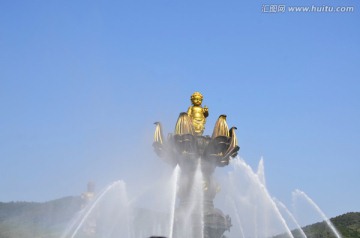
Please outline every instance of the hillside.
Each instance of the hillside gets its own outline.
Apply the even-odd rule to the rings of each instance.
[[[59,237],[61,233],[65,228],[67,224],[75,214],[75,213],[79,211],[81,206],[81,201],[80,197],[67,197],[43,203],[25,202],[20,202],[0,203],[0,238],[51,238]]]
[[[360,212],[351,212],[338,216],[334,218],[330,219],[343,238],[360,238]],[[325,222],[320,222],[304,227],[303,230],[308,238],[337,238],[331,231]],[[302,238],[301,233],[297,230],[292,231],[294,238]],[[281,238],[286,237],[285,235],[278,235],[273,238]]]

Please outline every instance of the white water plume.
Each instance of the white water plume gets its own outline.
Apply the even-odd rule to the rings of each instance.
[[[180,170],[180,166],[179,168],[178,164],[174,170],[171,180],[172,188],[172,192],[170,214],[169,234],[169,238],[172,238],[173,236],[173,231],[175,220],[176,199],[177,191],[177,186]]]
[[[300,225],[297,221],[293,214],[292,214],[284,204],[275,198],[274,199],[274,200],[278,206],[282,208],[287,214],[291,219],[294,224],[296,225],[297,229],[299,232],[301,236],[301,237],[306,238],[307,238],[307,237]]]
[[[176,233],[176,237],[196,237],[203,238],[204,236],[203,223],[203,211],[204,203],[203,205],[204,195],[204,180],[203,175],[201,169],[201,164],[199,160],[195,173],[190,179],[182,174],[181,179],[184,187],[190,186],[189,193],[189,198],[185,201],[186,205],[182,209],[178,211],[177,216],[180,222],[177,225]]]
[[[265,179],[262,175],[264,175],[263,170],[263,163],[260,161],[259,168],[260,179],[258,174],[253,172],[250,166],[243,160],[238,158],[232,160],[233,171],[229,172],[229,181],[228,183],[227,192],[234,201],[236,209],[230,209],[230,216],[234,218],[238,216],[232,211],[237,210],[241,218],[236,220],[241,220],[244,224],[241,226],[245,229],[242,232],[245,237],[266,237],[285,232],[289,238],[293,236],[279,210],[266,188],[264,183]],[[227,236],[234,237],[231,232]]]
[[[84,234],[84,229],[96,217],[96,232],[102,237],[144,238],[156,235],[171,238],[177,237],[204,238],[204,190],[208,184],[202,173],[200,160],[196,169],[190,173],[181,170],[178,165],[167,179],[163,179],[158,183],[142,183],[147,190],[129,201],[127,195],[125,183],[121,181],[114,182],[105,188],[77,217],[60,238],[77,238]],[[296,224],[302,238],[306,238],[306,234],[302,231],[298,222],[285,205],[271,196],[265,184],[264,162],[261,158],[256,173],[243,159],[237,158],[231,161],[228,176],[222,178],[222,191],[217,195],[225,199],[217,205],[231,218],[233,223],[230,231],[225,234],[227,238],[264,237],[269,237],[280,234],[293,238],[292,234],[285,219],[279,211],[285,210],[284,216],[291,219],[291,224]],[[297,197],[302,197],[316,209],[318,213],[322,216],[337,238],[342,238],[317,205],[302,191],[296,190],[293,195]],[[178,192],[179,184],[185,185],[186,199],[180,201]],[[148,207],[144,207],[145,203]]]
[[[112,190],[116,188],[119,188],[122,194],[126,197],[125,190],[126,192],[125,183],[122,181],[116,181],[111,184],[106,188],[97,196],[93,202],[88,204],[81,213],[82,213],[81,216],[78,216],[78,219],[74,221],[64,233],[61,237],[64,238],[68,237],[69,233],[73,230],[73,231],[70,237],[73,238],[77,235],[79,231],[92,213],[100,201],[102,201],[103,197]],[[123,201],[121,202],[125,203],[128,201]]]
[[[330,229],[337,238],[342,238],[340,234],[332,223],[329,219],[315,202],[304,192],[298,189],[297,189],[293,192],[293,196],[295,200],[298,197],[303,197],[320,215]]]
[[[261,158],[258,165],[257,173],[256,173],[259,179],[264,186],[266,186],[265,172],[264,167],[264,161],[262,156]]]

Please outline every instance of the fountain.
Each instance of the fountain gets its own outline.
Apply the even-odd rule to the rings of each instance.
[[[236,127],[228,128],[225,115],[220,115],[216,122],[211,136],[203,135],[206,119],[209,114],[207,107],[202,107],[202,95],[196,91],[191,97],[192,106],[187,111],[180,114],[176,123],[174,133],[164,138],[161,123],[156,122],[153,146],[156,154],[173,168],[173,174],[160,186],[163,190],[149,193],[161,203],[162,211],[140,209],[134,205],[139,197],[129,199],[125,182],[121,181],[114,182],[106,188],[96,197],[91,196],[91,201],[79,214],[64,233],[62,238],[94,237],[99,238],[107,237],[142,238],[151,237],[184,238],[224,238],[273,237],[277,235],[281,237],[294,237],[281,210],[285,211],[286,215],[300,232],[301,237],[306,237],[295,217],[286,207],[283,203],[272,197],[266,189],[263,158],[259,163],[258,169],[255,173],[248,164],[237,155],[239,148],[235,131]],[[314,202],[303,192],[296,190],[293,196],[305,198],[327,222],[332,232],[339,238],[340,235]],[[218,183],[213,176],[217,167],[229,166],[233,169]],[[222,211],[214,206],[216,198],[221,200]]]
[[[191,97],[193,106],[189,107],[188,112],[181,113],[177,121],[174,134],[169,134],[165,142],[162,131],[161,124],[157,122],[156,126],[153,146],[158,156],[174,167],[178,165],[180,168],[180,176],[178,186],[178,190],[179,206],[176,208],[173,233],[169,235],[174,238],[189,237],[218,238],[223,237],[223,233],[231,228],[231,220],[229,216],[225,216],[221,210],[214,207],[213,201],[219,188],[219,186],[212,176],[216,167],[222,167],[228,165],[231,158],[235,157],[239,149],[234,127],[229,130],[226,120],[226,115],[220,115],[215,125],[212,136],[203,136],[208,109],[207,107],[202,108],[201,105],[203,97],[199,92],[195,92]]]

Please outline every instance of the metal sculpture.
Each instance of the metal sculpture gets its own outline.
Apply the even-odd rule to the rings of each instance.
[[[222,211],[214,207],[213,201],[216,195],[219,190],[219,186],[213,178],[213,174],[216,168],[225,166],[229,164],[230,159],[237,155],[239,148],[235,132],[236,126],[229,129],[226,120],[226,115],[220,115],[215,125],[212,136],[203,136],[206,120],[209,114],[208,108],[201,106],[203,98],[200,92],[195,92],[191,97],[192,106],[190,106],[187,113],[181,112],[176,124],[174,134],[169,134],[166,140],[164,139],[161,124],[156,122],[153,147],[158,156],[173,166],[179,165],[181,172],[178,187],[177,197],[180,199],[176,210],[173,237],[178,238],[183,238],[185,234],[188,238],[196,238],[202,236],[205,238],[224,238],[224,232],[231,229],[231,220],[229,216],[225,216]],[[199,165],[202,173],[202,192],[201,203],[195,203],[195,198],[191,194],[191,188],[195,181],[195,174]],[[193,232],[183,234],[182,230],[189,216],[193,221],[190,227],[185,227]],[[197,204],[196,206],[202,206],[198,209],[192,209],[190,213],[186,217],[184,215],[190,206],[194,206],[193,204]],[[186,234],[191,234],[190,237]]]

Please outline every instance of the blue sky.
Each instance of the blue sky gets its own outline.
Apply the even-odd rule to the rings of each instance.
[[[206,133],[210,134],[218,115],[227,113],[229,126],[238,126],[237,134],[241,148],[240,154],[254,169],[263,155],[268,189],[273,196],[286,201],[296,187],[308,193],[330,217],[351,211],[360,211],[360,162],[359,153],[360,131],[360,50],[359,1],[217,1],[153,0],[142,1],[2,1],[0,7],[0,201],[45,201],[83,192],[89,179],[95,181],[99,190],[114,180],[123,179],[130,184],[134,181],[156,179],[158,173],[168,169],[153,153],[151,145],[155,121],[162,121],[166,132],[172,132],[179,112],[186,111],[190,103],[189,97],[195,91],[202,92],[210,113]],[[287,6],[353,6],[355,10],[351,13],[307,12],[262,13],[262,5],[283,3]]]

